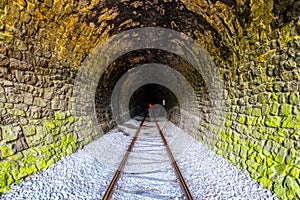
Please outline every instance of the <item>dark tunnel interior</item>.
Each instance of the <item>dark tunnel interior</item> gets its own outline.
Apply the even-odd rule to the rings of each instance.
[[[164,106],[167,112],[177,106],[179,107],[179,103],[177,98],[174,93],[164,86],[157,84],[146,84],[137,89],[131,97],[129,102],[130,116],[133,117],[137,115],[139,115],[144,114],[149,106],[149,104],[153,105],[158,104]]]

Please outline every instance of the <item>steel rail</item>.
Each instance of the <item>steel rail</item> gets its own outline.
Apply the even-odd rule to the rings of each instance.
[[[174,157],[170,149],[166,139],[165,138],[162,131],[159,126],[159,125],[155,118],[154,120],[159,131],[160,135],[162,139],[168,154],[170,161],[171,162],[174,169],[177,177],[179,180],[180,185],[182,190],[185,194],[186,198],[189,200],[193,200],[193,198],[189,189],[185,181]]]
[[[111,182],[106,191],[102,199],[102,200],[106,200],[110,199],[113,193],[114,187],[115,186],[117,182],[120,177],[121,173],[123,170],[126,162],[136,141],[142,127],[146,117],[146,115],[145,115],[140,125],[127,150],[118,168],[113,177]]]
[[[129,156],[137,139],[146,117],[146,115],[145,115],[141,123],[126,152],[123,158],[110,183],[102,199],[102,200],[106,200],[110,199],[114,191],[114,188],[123,170]],[[171,162],[174,169],[176,175],[179,181],[180,185],[181,188],[184,193],[187,200],[193,200],[193,198],[189,189],[183,177],[171,151],[161,129],[160,128],[158,123],[155,118],[154,120],[156,125],[159,131],[160,136],[163,142],[168,154],[170,161]]]

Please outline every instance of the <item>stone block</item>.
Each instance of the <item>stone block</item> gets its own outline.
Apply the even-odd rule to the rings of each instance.
[[[291,192],[290,197],[294,198],[294,197],[298,196],[299,198],[300,194],[300,186],[296,179],[296,178],[290,176],[286,176],[284,183],[284,187],[285,186],[287,187],[289,192]]]
[[[268,116],[270,117],[266,117],[265,121],[265,125],[268,127],[279,128],[281,124],[281,117],[275,116]]]
[[[257,180],[262,184],[264,188],[270,188],[271,182],[271,180],[266,177],[262,177],[259,179]]]
[[[2,131],[2,137],[4,141],[8,141],[6,142],[12,141],[17,139],[19,134],[18,129],[14,128],[14,127],[7,125],[8,126],[3,126],[1,127]]]
[[[0,91],[0,102],[3,103],[7,102],[6,98],[5,93]],[[0,85],[0,87],[1,87],[1,86]]]
[[[287,104],[282,104],[280,107],[279,115],[282,116],[290,116],[292,113],[292,106],[291,106]]]
[[[24,103],[28,105],[32,105],[33,103],[33,95],[29,93],[24,93]]]
[[[47,106],[47,102],[43,99],[39,97],[35,97],[33,101],[33,105],[37,106],[38,107],[46,107]]]
[[[282,128],[300,128],[300,116],[290,116],[286,117],[282,124]]]
[[[258,117],[260,117],[262,115],[261,110],[260,108],[254,108],[252,111],[252,115]]]
[[[22,127],[24,135],[26,136],[30,136],[35,135],[35,126],[33,125],[26,125]]]
[[[51,121],[45,121],[44,124],[44,126],[48,132],[49,132],[55,128],[56,127],[55,123],[54,123]]]
[[[274,103],[271,105],[270,114],[273,115],[277,115],[278,114],[279,104],[278,103]]]
[[[12,145],[10,144],[4,144],[0,145],[0,147],[1,157],[4,158],[14,155],[16,153],[13,149]]]

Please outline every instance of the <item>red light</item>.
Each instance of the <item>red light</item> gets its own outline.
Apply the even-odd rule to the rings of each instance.
[[[148,108],[151,108],[152,106],[152,104],[148,104]]]

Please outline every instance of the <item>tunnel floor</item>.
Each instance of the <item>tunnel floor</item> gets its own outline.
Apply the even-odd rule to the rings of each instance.
[[[30,177],[25,181],[18,185],[12,186],[12,190],[1,198],[4,199],[101,199],[131,140],[140,123],[140,119],[135,118],[130,120],[114,129],[97,140],[94,141],[72,155],[66,156],[49,168]],[[271,192],[265,189],[244,172],[236,168],[223,158],[213,152],[190,136],[184,131],[168,121],[159,122],[176,160],[181,170],[194,199],[277,199]],[[175,176],[169,171],[170,166],[163,161],[164,155],[158,163],[158,157],[149,156],[149,162],[143,162],[137,158],[142,154],[135,153],[136,159],[130,164],[139,164],[137,168],[128,167],[123,170],[134,170],[137,174],[139,171],[143,181],[136,178],[120,179],[116,191],[118,192],[123,191],[123,194],[115,194],[112,199],[185,199],[179,195],[180,188],[171,184],[166,184]],[[141,134],[148,137],[155,134],[155,123],[147,120],[144,125],[145,129]],[[155,196],[148,195],[150,190],[155,190],[160,193]],[[158,172],[155,174],[146,172]]]

